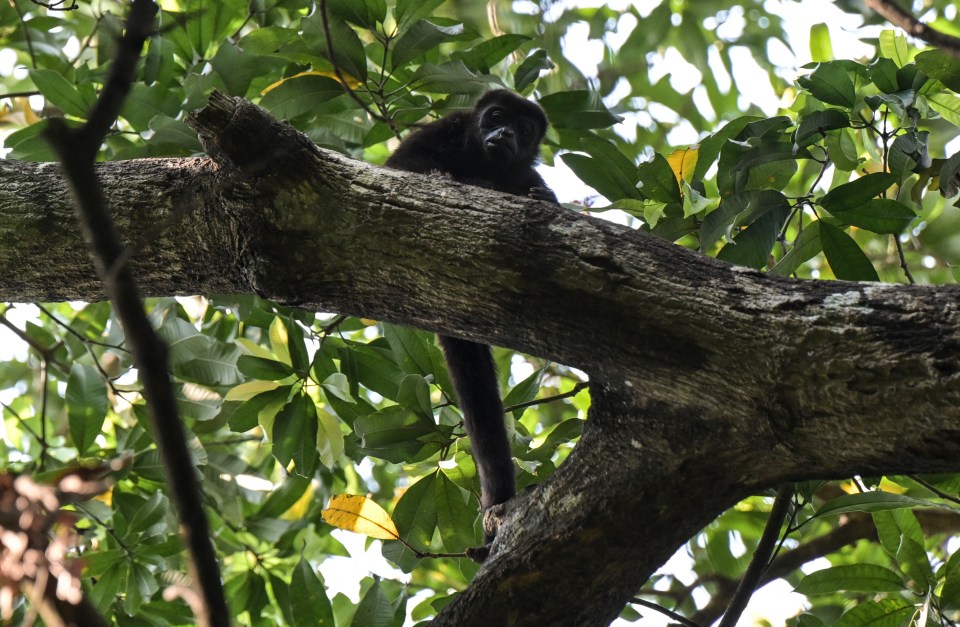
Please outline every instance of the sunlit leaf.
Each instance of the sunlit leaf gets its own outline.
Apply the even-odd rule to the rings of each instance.
[[[394,523],[389,514],[371,499],[362,496],[342,494],[331,496],[328,507],[321,512],[324,521],[335,527],[363,534],[373,538],[389,540],[399,540],[399,534]]]
[[[796,587],[796,592],[803,594],[822,594],[843,591],[883,592],[898,592],[905,589],[905,584],[899,574],[885,567],[869,564],[858,564],[837,566],[813,572],[802,579]]]

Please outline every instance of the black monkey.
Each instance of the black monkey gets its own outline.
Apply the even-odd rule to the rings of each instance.
[[[547,118],[539,106],[507,90],[487,91],[470,111],[452,113],[425,126],[404,140],[386,163],[387,167],[421,173],[447,175],[456,181],[502,192],[557,203],[557,198],[535,169],[539,154],[539,148],[547,127]],[[495,367],[490,346],[441,335],[439,339],[464,417],[465,427],[470,437],[481,485],[481,503],[483,510],[508,500],[515,494],[515,476]],[[489,543],[494,537],[485,533],[485,541]]]

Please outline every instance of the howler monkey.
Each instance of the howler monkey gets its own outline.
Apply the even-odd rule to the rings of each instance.
[[[535,169],[539,154],[539,148],[547,127],[547,118],[539,106],[507,90],[493,90],[485,93],[470,111],[452,113],[425,126],[404,140],[386,163],[387,167],[421,173],[447,175],[456,181],[515,195],[524,196],[557,203],[556,197]],[[481,503],[483,510],[508,500],[515,494],[515,476],[495,367],[490,347],[466,340],[440,335],[439,339],[459,401],[467,432],[470,437],[481,485]],[[485,542],[491,542],[493,536],[485,533]]]

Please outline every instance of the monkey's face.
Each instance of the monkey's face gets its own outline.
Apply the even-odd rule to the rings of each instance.
[[[526,163],[535,156],[540,137],[536,137],[536,129],[534,124],[521,115],[517,115],[500,105],[491,105],[481,111],[479,122],[479,132],[481,143],[487,156],[492,159],[502,159],[512,164]]]

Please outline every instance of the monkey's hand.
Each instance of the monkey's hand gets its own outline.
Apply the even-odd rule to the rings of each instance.
[[[428,176],[441,178],[447,180],[452,181],[454,180],[453,176],[449,173],[438,169],[432,169],[427,172]]]
[[[546,187],[531,187],[527,196],[533,199],[545,201],[555,204],[559,204],[557,197],[553,191]]]

